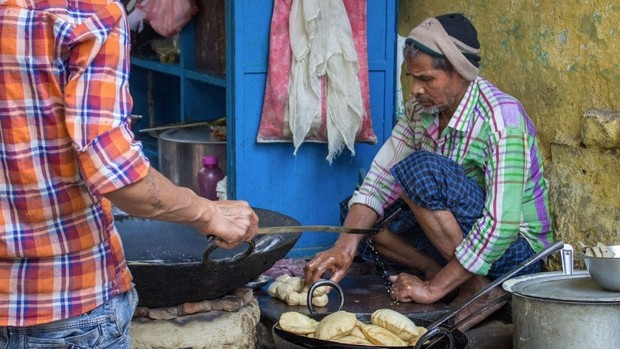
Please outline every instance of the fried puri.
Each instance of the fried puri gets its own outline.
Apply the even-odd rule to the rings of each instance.
[[[316,337],[319,339],[327,340],[348,335],[356,325],[357,319],[355,314],[344,311],[338,311],[328,315],[319,322],[316,331]]]
[[[366,324],[358,320],[355,314],[344,311],[339,311],[328,315],[318,322],[305,315],[296,312],[283,313],[280,319],[280,326],[283,330],[313,338],[355,345],[374,346],[413,346],[426,331],[424,327],[416,326],[414,322],[405,316],[391,309],[381,309],[374,312],[371,316],[371,324]]]
[[[307,316],[297,312],[286,312],[281,314],[279,321],[280,327],[285,331],[290,332],[296,334],[306,335],[314,333],[316,330],[319,322]]]
[[[371,314],[371,321],[373,325],[376,325],[384,328],[395,334],[404,341],[409,342],[422,336],[427,330],[423,327],[419,327],[410,319],[404,315],[396,311],[389,309],[380,309]]]
[[[395,334],[383,327],[375,325],[365,325],[360,328],[362,332],[366,337],[369,341],[376,345],[385,346],[406,346],[406,342],[404,341]]]

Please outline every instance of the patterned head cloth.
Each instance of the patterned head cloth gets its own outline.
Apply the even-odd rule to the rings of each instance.
[[[406,44],[411,45],[432,56],[446,58],[454,67],[457,72],[466,79],[470,81],[474,80],[479,74],[479,63],[480,59],[479,55],[480,45],[477,38],[477,32],[475,28],[468,19],[461,14],[453,13],[425,19],[422,23],[413,29],[406,40]]]

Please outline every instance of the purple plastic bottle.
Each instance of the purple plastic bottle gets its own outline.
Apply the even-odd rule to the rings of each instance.
[[[223,172],[218,166],[218,157],[214,155],[207,155],[202,158],[203,168],[200,169],[197,175],[198,186],[200,195],[210,200],[218,200],[216,189],[217,183],[224,178]]]

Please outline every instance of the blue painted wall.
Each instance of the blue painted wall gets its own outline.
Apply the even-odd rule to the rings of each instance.
[[[227,162],[231,195],[235,198],[246,200],[253,206],[273,210],[290,216],[305,224],[340,224],[338,203],[351,194],[360,179],[360,172],[368,168],[373,157],[390,133],[394,122],[395,59],[397,2],[393,0],[368,0],[368,17],[367,24],[371,110],[373,126],[378,138],[378,145],[357,144],[354,158],[347,149],[330,165],[325,159],[327,154],[327,144],[304,143],[294,157],[292,143],[258,144],[256,138],[259,126],[266,79],[269,44],[269,31],[273,3],[269,1],[228,1],[227,6],[227,32],[232,34],[232,41],[227,48],[227,105],[229,144]],[[337,235],[328,233],[305,233],[289,254],[290,257],[310,257],[332,244]]]

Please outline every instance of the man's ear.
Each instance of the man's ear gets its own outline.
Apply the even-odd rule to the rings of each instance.
[[[454,70],[450,73],[456,75],[457,79],[458,82],[463,85],[469,85],[470,81],[466,79],[459,73],[455,70]]]

